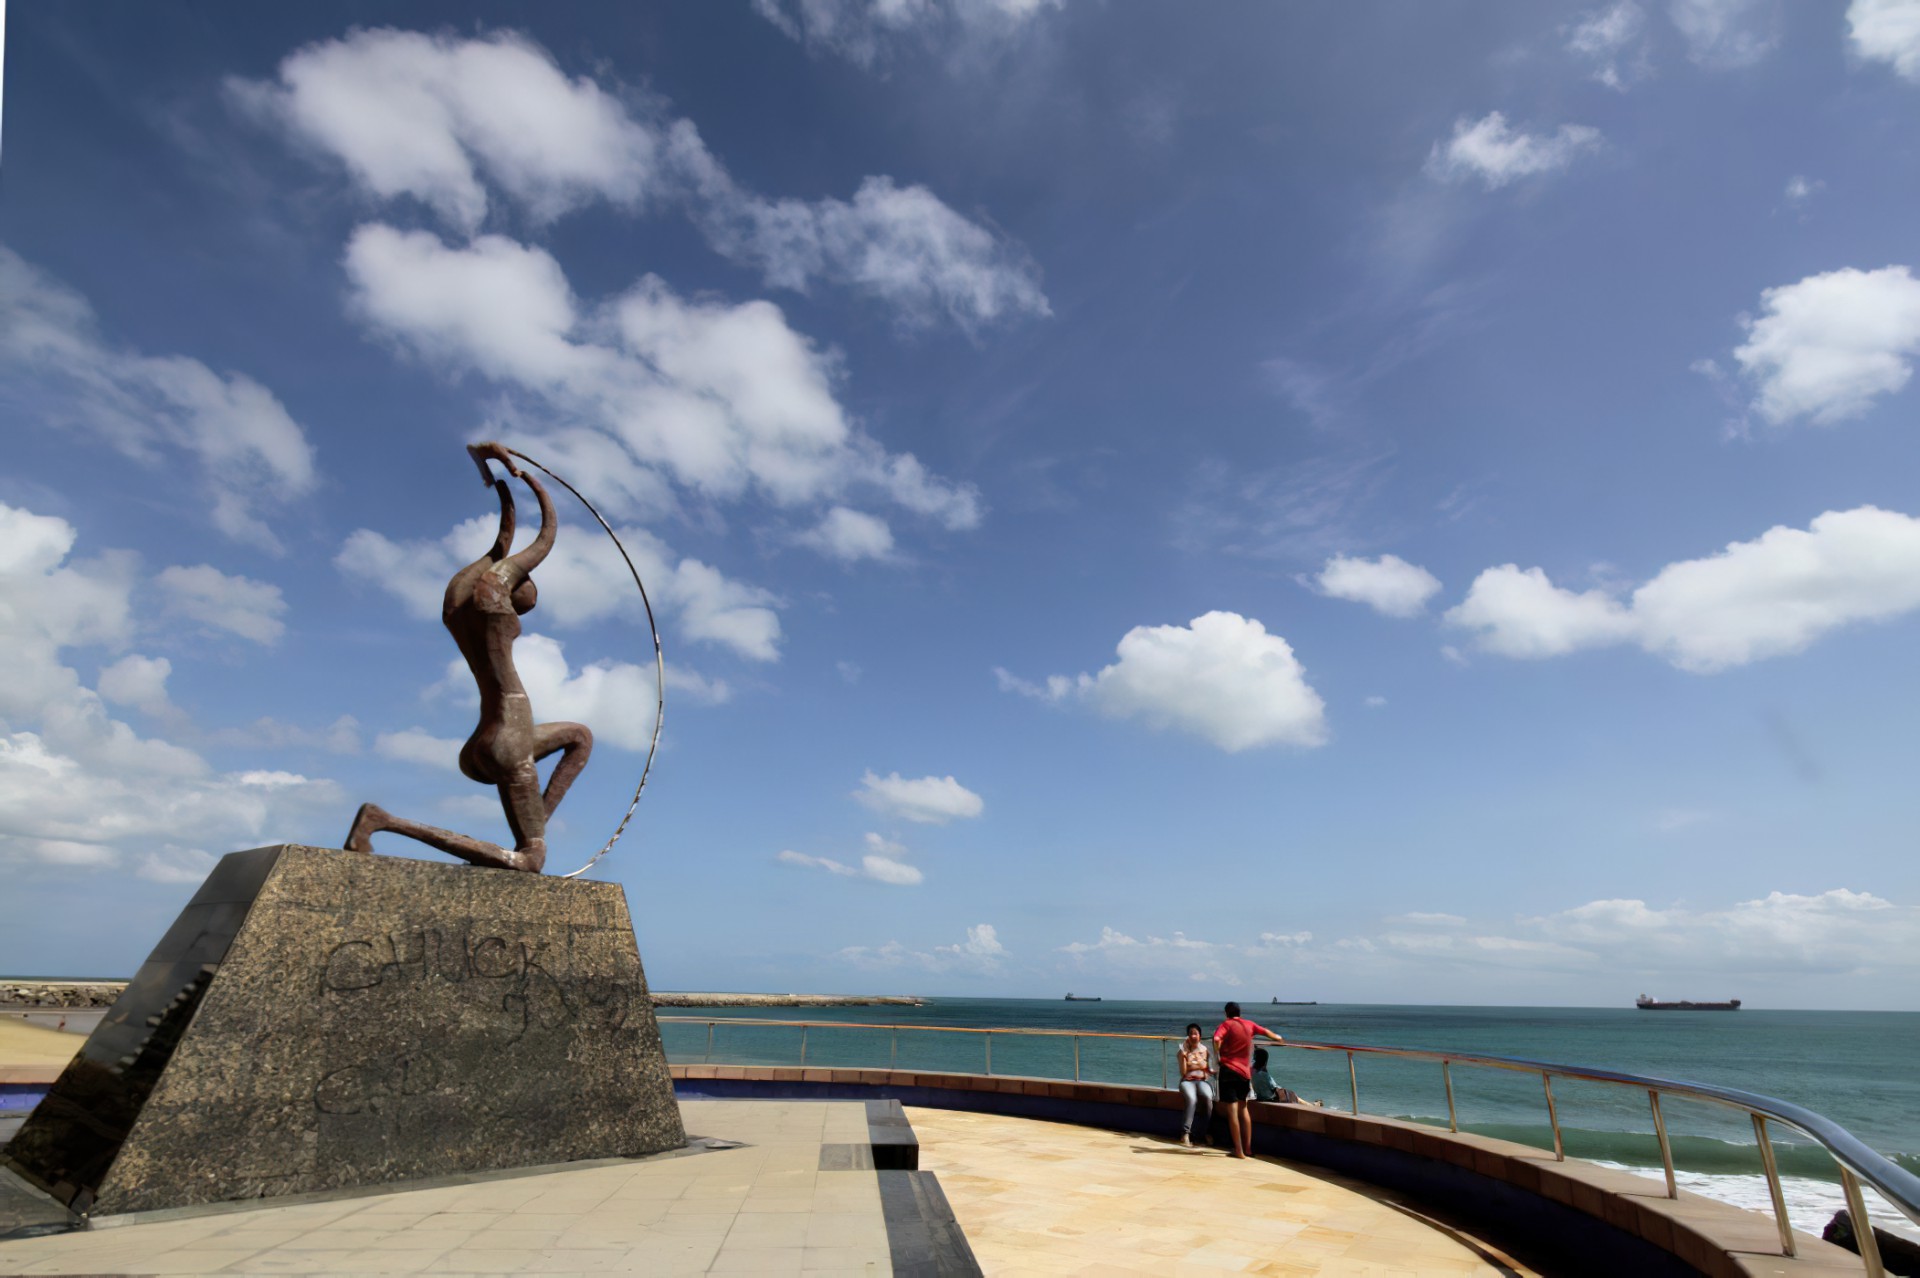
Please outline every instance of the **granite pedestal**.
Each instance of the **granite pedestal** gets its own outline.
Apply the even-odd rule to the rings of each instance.
[[[686,1140],[621,886],[281,844],[225,856],[0,1159],[77,1211],[106,1215],[617,1156],[639,1156],[681,1146]]]

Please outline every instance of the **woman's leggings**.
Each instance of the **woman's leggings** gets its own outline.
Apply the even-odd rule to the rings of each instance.
[[[1179,1085],[1185,1100],[1185,1111],[1181,1134],[1188,1135],[1192,1130],[1197,1104],[1204,1103],[1200,1123],[1203,1134],[1208,1130],[1214,1099],[1213,1087],[1209,1079],[1195,1080],[1182,1080]]]

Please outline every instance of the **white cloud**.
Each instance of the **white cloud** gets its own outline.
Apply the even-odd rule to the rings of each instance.
[[[687,301],[653,275],[603,306],[583,312],[556,262],[542,250],[488,235],[465,247],[448,247],[430,233],[370,224],[356,231],[345,258],[356,309],[376,330],[456,372],[472,372],[527,398],[527,416],[545,423],[521,442],[530,454],[568,459],[584,450],[592,466],[576,468],[597,499],[626,507],[663,493],[663,478],[707,499],[738,500],[751,494],[786,508],[831,502],[855,490],[871,491],[955,530],[977,525],[981,510],[975,490],[935,479],[911,455],[890,455],[851,424],[833,393],[838,361],[789,327],[780,309],[767,302]]]
[[[917,868],[904,862],[909,850],[904,845],[888,839],[876,832],[869,832],[863,838],[868,851],[862,858],[862,867],[868,878],[900,886],[913,886],[923,881],[923,873]]]
[[[1367,696],[1364,700],[1364,705],[1369,708],[1380,708],[1385,707],[1388,703],[1387,697],[1375,694]]]
[[[957,40],[969,44],[1012,39],[1040,14],[1061,6],[1065,0],[753,0],[753,9],[811,52],[836,54],[865,67],[875,64],[895,42],[914,36],[932,47],[947,47]]]
[[[725,647],[750,661],[777,661],[781,636],[777,597],[767,590],[733,580],[700,560],[675,557],[668,546],[643,528],[621,527],[619,535],[647,587],[655,607],[673,618],[688,638]],[[458,524],[440,539],[397,542],[366,528],[349,535],[334,563],[347,577],[388,590],[418,619],[439,619],[446,583],[455,571],[485,553],[497,531],[497,517],[479,516]],[[539,592],[536,616],[566,629],[613,617],[641,618],[641,601],[617,548],[583,517],[568,527],[534,575]],[[725,684],[707,684],[682,671],[672,677],[697,681],[686,686],[710,700],[726,700]],[[537,518],[521,514],[517,546],[533,538]]]
[[[1627,606],[1598,588],[1578,594],[1552,584],[1541,568],[1522,569],[1511,563],[1484,570],[1473,582],[1464,601],[1445,614],[1446,623],[1476,632],[1476,645],[1483,650],[1510,657],[1532,659],[1563,655],[1580,649],[1625,642],[1635,634],[1635,625]]]
[[[1901,390],[1912,375],[1911,359],[1920,351],[1920,284],[1905,266],[1889,266],[1872,271],[1844,268],[1764,291],[1759,318],[1746,321],[1747,341],[1733,355],[1760,391],[1752,406],[1767,421],[1777,424],[1803,417],[1825,426],[1865,414],[1876,397]]]
[[[1056,952],[1067,956],[1073,970],[1129,978],[1134,983],[1166,980],[1169,973],[1184,972],[1194,980],[1234,989],[1257,972],[1264,978],[1271,977],[1277,964],[1292,964],[1310,950],[1314,935],[1311,931],[1263,931],[1254,942],[1212,941],[1190,937],[1180,930],[1164,936],[1150,934],[1141,939],[1110,926],[1103,926],[1097,941],[1073,941],[1058,947]]]
[[[799,538],[802,543],[845,562],[854,562],[864,559],[886,560],[892,556],[894,544],[891,532],[886,522],[878,517],[837,506],[829,510],[817,526]]]
[[[1873,894],[1837,888],[1813,895],[1772,892],[1766,896],[1718,908],[1651,908],[1642,900],[1598,900],[1552,915],[1522,921],[1530,932],[1603,963],[1616,963],[1629,970],[1712,971],[1743,978],[1759,973],[1792,972],[1838,974],[1869,968],[1920,968],[1920,909],[1897,906]]]
[[[79,533],[67,521],[0,504],[0,650],[7,653],[8,677],[0,682],[0,858],[76,866],[116,866],[132,854],[231,848],[298,831],[317,813],[344,801],[333,783],[280,772],[218,773],[191,749],[139,734],[109,715],[102,692],[86,687],[62,655],[71,647],[122,649],[133,637],[133,593],[142,579],[134,555],[114,551],[88,560],[71,557]],[[108,665],[104,685],[119,698],[148,701],[164,693],[165,675],[157,661],[135,657]]]
[[[718,252],[761,269],[768,285],[804,292],[814,278],[845,284],[889,304],[904,323],[923,326],[943,317],[968,330],[1025,316],[1046,317],[1052,312],[1038,281],[1038,270],[1022,252],[958,213],[923,186],[899,187],[886,177],[866,177],[851,200],[769,200],[741,192],[715,163],[701,177],[706,200],[698,218]],[[704,149],[689,129],[682,137],[704,157]]]
[[[904,845],[888,840],[878,833],[867,833],[864,839],[866,850],[857,867],[831,858],[811,856],[785,849],[775,858],[780,862],[804,868],[821,870],[838,876],[863,877],[894,886],[916,886],[925,880],[922,871],[904,861],[909,851]]]
[[[0,246],[0,371],[0,403],[47,424],[80,426],[95,433],[123,453],[154,469],[186,457],[197,470],[216,526],[226,535],[277,553],[282,547],[263,519],[263,512],[312,491],[317,482],[312,445],[281,403],[260,384],[236,372],[222,376],[199,361],[182,356],[153,357],[114,347],[101,338],[92,308],[82,296]]]
[[[1789,180],[1784,190],[1784,194],[1789,203],[1796,206],[1803,206],[1825,187],[1824,181],[1819,179],[1810,179],[1802,175],[1794,175]]]
[[[1073,694],[1078,686],[1073,678],[1062,675],[1049,676],[1044,683],[1037,683],[1018,676],[1002,667],[995,666],[993,672],[999,689],[1004,692],[1011,692],[1049,703],[1056,703],[1064,700]]]
[[[1619,0],[1606,8],[1590,12],[1568,30],[1566,49],[1594,65],[1594,78],[1611,88],[1624,91],[1630,83],[1650,74],[1650,64],[1645,41],[1646,13],[1635,0]]]
[[[172,884],[190,884],[203,882],[218,860],[212,854],[196,849],[174,849],[164,852],[148,852],[141,855],[134,870],[139,877],[158,882]]]
[[[263,644],[274,644],[284,632],[283,618],[288,607],[278,586],[245,577],[226,574],[206,564],[190,567],[172,566],[158,574],[157,584],[163,595],[163,607],[168,613]]]
[[[1854,51],[1867,60],[1885,62],[1907,79],[1920,82],[1920,0],[1853,0],[1846,13]]]
[[[908,849],[903,845],[895,841],[889,840],[877,832],[869,832],[864,837],[864,842],[869,854],[896,860],[903,859],[908,853]]]
[[[861,787],[852,796],[872,810],[916,823],[943,824],[953,820],[978,817],[984,809],[984,800],[950,775],[945,777],[929,776],[913,779],[904,778],[896,771],[882,778],[870,770],[863,774]]]
[[[967,927],[965,939],[952,945],[939,945],[925,951],[916,951],[893,939],[878,947],[850,946],[838,951],[836,957],[853,965],[873,970],[913,968],[936,972],[956,971],[989,974],[999,971],[1003,960],[1011,956],[992,925],[984,923]]]
[[[1285,638],[1268,633],[1260,621],[1216,610],[1196,618],[1187,626],[1134,627],[1117,644],[1118,661],[1093,675],[1051,676],[1042,687],[997,669],[1001,688],[1050,701],[1080,699],[1108,717],[1140,719],[1156,729],[1172,729],[1195,735],[1228,752],[1278,744],[1315,748],[1327,740],[1323,701],[1307,682],[1304,671]]]
[[[458,771],[463,741],[436,737],[419,727],[377,735],[374,744],[375,752],[388,758],[449,771]]]
[[[1127,979],[1132,986],[1168,985],[1178,974],[1197,970],[1219,986],[1273,981],[1276,965],[1337,980],[1362,979],[1386,988],[1458,989],[1463,980],[1500,987],[1515,995],[1571,988],[1616,991],[1623,972],[1649,993],[1674,997],[1752,997],[1752,986],[1796,978],[1845,977],[1856,990],[1861,977],[1882,977],[1880,989],[1903,991],[1920,965],[1920,909],[1841,887],[1805,895],[1778,891],[1730,904],[1652,906],[1638,899],[1601,899],[1541,916],[1491,920],[1438,911],[1407,912],[1382,919],[1374,930],[1326,939],[1307,932],[1264,931],[1256,944],[1208,941],[1177,934],[1139,938],[1106,926],[1098,939],[1060,946],[1066,969]]]
[[[1632,642],[1689,672],[1710,673],[1762,659],[1801,652],[1828,632],[1852,624],[1891,618],[1920,608],[1920,519],[1867,506],[1817,516],[1806,530],[1776,526],[1750,542],[1733,543],[1717,555],[1670,564],[1623,602],[1602,589],[1576,594],[1553,585],[1539,568],[1523,571],[1511,564],[1483,571],[1462,603],[1445,614],[1447,623],[1476,631],[1478,647],[1507,656],[1538,659],[1586,648]]]
[[[1563,170],[1580,154],[1597,148],[1602,141],[1599,131],[1589,126],[1566,124],[1551,136],[1512,130],[1502,113],[1495,110],[1476,122],[1463,117],[1455,122],[1451,138],[1445,144],[1435,143],[1426,165],[1429,174],[1451,182],[1476,177],[1489,189],[1498,189],[1518,179]]]
[[[1033,265],[1019,249],[956,212],[923,186],[900,187],[885,177],[867,177],[851,199],[771,200],[741,187],[705,146],[692,122],[667,116],[663,104],[607,91],[590,77],[568,78],[545,49],[520,34],[497,32],[474,38],[375,29],[309,45],[283,60],[275,81],[230,81],[234,101],[314,151],[337,158],[363,193],[377,200],[418,198],[459,232],[473,237],[489,219],[491,185],[539,223],[600,199],[634,212],[647,203],[683,204],[718,252],[763,270],[770,285],[803,291],[816,278],[842,284],[884,302],[909,324],[946,317],[967,328],[1049,311]]]
[[[724,704],[731,700],[733,693],[731,685],[724,679],[706,677],[678,662],[666,665],[666,686],[673,693],[686,697],[699,704],[710,705]]]
[[[171,662],[165,658],[151,658],[135,653],[130,653],[102,670],[96,680],[96,692],[110,704],[130,706],[152,716],[163,717],[175,713],[175,708],[169,700],[166,685],[172,670]]]
[[[1389,553],[1375,560],[1337,555],[1329,558],[1315,580],[1320,591],[1330,597],[1364,603],[1384,615],[1403,618],[1416,616],[1424,611],[1427,601],[1441,590],[1441,583],[1428,571]]]
[[[466,39],[379,28],[305,46],[282,61],[277,83],[233,81],[228,86],[242,104],[277,121],[304,143],[341,161],[364,191],[383,200],[410,194],[470,233],[489,211],[482,174],[544,222],[598,197],[633,207],[652,189],[657,163],[658,138],[590,78],[568,79],[541,47],[511,32]]]
[[[845,876],[857,876],[859,871],[844,863],[824,857],[815,857],[789,850],[783,850],[776,857],[779,862],[804,868],[819,869],[833,874]]]
[[[1717,556],[1671,564],[1633,594],[1633,613],[1641,625],[1641,643],[1688,671],[1713,671],[1773,656],[1797,653],[1831,630],[1859,622],[1885,619],[1920,608],[1920,520],[1869,506],[1817,516],[1806,531],[1776,526],[1753,541],[1733,544]]]
[[[914,866],[883,856],[867,855],[862,858],[863,870],[867,877],[896,886],[912,886],[920,884],[924,877],[922,872]]]
[[[935,947],[937,952],[964,958],[991,960],[1005,956],[1007,951],[998,939],[994,925],[984,923],[968,927],[965,941],[955,945]]]
[[[1765,58],[1776,45],[1773,0],[1670,0],[1669,16],[1688,46],[1689,57],[1697,64],[1709,70],[1732,70],[1753,65]]]

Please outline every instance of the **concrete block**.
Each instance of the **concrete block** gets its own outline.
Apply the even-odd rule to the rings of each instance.
[[[417,1178],[658,1152],[686,1142],[621,885],[281,844],[224,856],[8,1148],[4,1162],[80,1210],[105,1215],[370,1185]]]

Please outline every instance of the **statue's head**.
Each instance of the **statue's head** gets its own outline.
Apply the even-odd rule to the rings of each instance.
[[[517,615],[524,615],[533,609],[537,602],[537,588],[530,576],[515,587],[511,594],[511,603]]]

